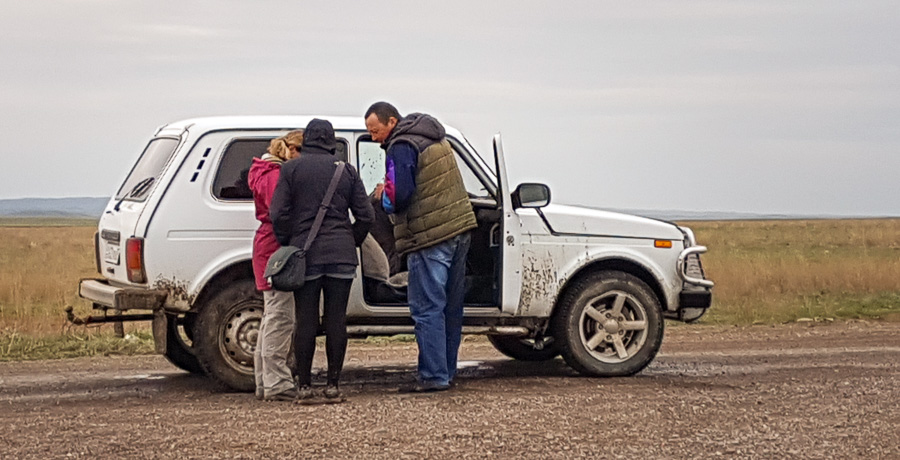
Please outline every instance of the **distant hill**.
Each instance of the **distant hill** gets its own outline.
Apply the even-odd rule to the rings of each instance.
[[[89,218],[96,219],[100,217],[109,199],[108,197],[76,197],[72,198],[32,198],[10,199],[0,199],[0,217],[40,217]]]

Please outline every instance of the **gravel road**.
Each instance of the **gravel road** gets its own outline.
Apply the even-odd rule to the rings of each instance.
[[[255,400],[252,394],[231,393],[211,386],[208,380],[179,371],[157,356],[110,357],[0,364],[0,458],[389,458],[839,458],[900,458],[900,323],[848,322],[799,324],[771,327],[674,326],[667,329],[662,352],[643,373],[630,378],[599,379],[578,377],[559,359],[538,364],[511,361],[494,351],[484,338],[470,338],[463,344],[460,384],[449,392],[427,395],[399,395],[396,387],[414,377],[415,344],[371,345],[351,343],[344,381],[349,400],[340,405],[308,406]]]

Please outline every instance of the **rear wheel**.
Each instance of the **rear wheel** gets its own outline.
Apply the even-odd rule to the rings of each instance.
[[[215,294],[201,308],[194,331],[195,338],[194,347],[199,363],[209,376],[238,391],[252,391],[255,387],[253,372],[253,360],[263,309],[263,301],[252,279],[241,279],[228,284]]]
[[[196,374],[205,374],[205,373],[196,356],[193,349],[192,344],[193,331],[192,331],[195,315],[191,314],[179,317],[174,315],[167,315],[166,358],[173,364],[183,370]]]
[[[664,325],[659,301],[650,288],[641,280],[630,274],[614,271],[600,271],[576,280],[563,296],[554,324],[554,334],[563,356],[568,364],[582,374],[593,376],[623,376],[635,374],[648,365],[656,355],[661,345]]]
[[[495,348],[503,354],[514,359],[524,361],[544,361],[552,359],[559,355],[559,351],[554,342],[535,341],[534,339],[511,336],[493,335],[489,335],[488,339]]]

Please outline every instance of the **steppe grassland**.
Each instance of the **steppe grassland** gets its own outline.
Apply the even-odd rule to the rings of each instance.
[[[0,228],[0,332],[14,332],[40,335],[61,332],[66,324],[64,310],[65,306],[72,305],[78,314],[89,314],[91,306],[77,296],[78,279],[85,277],[97,276],[94,259],[93,238],[96,223],[91,221],[78,221],[78,226],[57,226],[62,221],[54,220],[24,219],[20,220],[4,219]],[[62,224],[72,224],[69,220]]]
[[[900,219],[870,219],[864,220],[744,221],[688,222],[700,242],[710,248],[703,261],[708,277],[715,281],[713,310],[700,321],[741,324],[786,322],[802,318],[877,318],[900,319]],[[63,308],[71,304],[79,315],[92,314],[91,306],[76,295],[79,278],[96,276],[93,244],[94,222],[82,221],[76,225],[65,221],[2,219],[0,229],[0,334],[43,336],[67,331]],[[125,328],[147,328],[145,323],[135,323]]]
[[[139,323],[125,324],[125,340],[113,336],[112,325],[70,326],[65,319],[64,307],[69,305],[73,306],[77,315],[82,316],[93,313],[89,303],[77,297],[77,287],[79,278],[97,276],[94,259],[93,234],[96,229],[96,221],[80,219],[0,218],[0,361],[55,358],[116,354],[150,353],[153,349],[152,337],[146,326]]]
[[[708,277],[715,281],[713,308],[702,321],[742,324],[783,322],[805,318],[826,320],[830,318],[867,318],[900,319],[900,219],[848,219],[844,220],[800,220],[689,222],[685,224],[694,230],[699,243],[708,247],[709,251],[702,259]]]

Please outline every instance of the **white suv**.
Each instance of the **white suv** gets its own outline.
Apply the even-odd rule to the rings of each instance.
[[[697,245],[691,230],[671,223],[599,210],[550,204],[550,190],[543,184],[520,184],[514,191],[508,182],[500,137],[495,135],[493,167],[480,157],[457,130],[446,126],[447,137],[453,147],[478,220],[468,259],[464,333],[485,334],[501,353],[521,360],[548,360],[562,354],[568,364],[583,374],[598,376],[634,375],[651,362],[662,344],[664,317],[687,321],[697,320],[710,305],[712,282],[705,279],[699,256],[706,248]],[[237,390],[253,389],[252,360],[262,309],[261,294],[255,290],[251,265],[251,243],[258,224],[246,179],[252,158],[262,155],[271,139],[305,125],[314,117],[203,117],[169,124],[158,129],[102,215],[95,240],[97,267],[103,278],[81,280],[78,292],[104,314],[94,320],[152,320],[157,351],[185,370],[208,375]],[[347,318],[349,334],[359,336],[412,333],[413,326],[402,288],[378,289],[381,281],[363,276],[365,257],[350,296]],[[356,166],[369,192],[383,179],[384,151],[366,133],[362,117],[324,117],[334,125],[339,147],[336,156]]]

